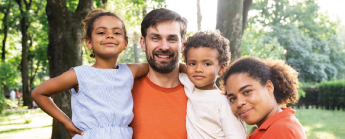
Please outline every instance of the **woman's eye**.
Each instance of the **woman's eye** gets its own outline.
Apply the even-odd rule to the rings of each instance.
[[[250,90],[248,90],[244,92],[244,94],[248,94],[252,91]]]
[[[229,98],[229,101],[232,102],[236,99],[232,97],[233,98]]]
[[[120,32],[116,32],[113,34],[117,35],[121,35],[121,33]]]

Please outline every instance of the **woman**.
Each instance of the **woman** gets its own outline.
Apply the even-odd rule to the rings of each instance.
[[[227,98],[229,99],[231,108],[234,114],[250,125],[255,125],[259,128],[255,132],[248,137],[248,139],[257,139],[261,138],[266,139],[274,138],[285,139],[306,139],[306,137],[302,126],[294,115],[295,111],[293,109],[280,107],[280,105],[284,105],[287,103],[295,103],[297,95],[298,79],[297,77],[298,73],[292,68],[284,63],[284,61],[276,60],[270,60],[262,61],[254,57],[246,57],[239,59],[230,65],[223,77],[223,85],[225,85]]]

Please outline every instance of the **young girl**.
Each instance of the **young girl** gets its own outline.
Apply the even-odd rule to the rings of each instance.
[[[290,108],[283,108],[279,106],[288,103],[293,103],[296,101],[298,82],[297,75],[299,74],[292,68],[284,63],[284,61],[278,60],[270,60],[262,61],[254,57],[246,57],[239,59],[230,65],[223,77],[224,84],[226,87],[226,94],[230,102],[232,112],[250,125],[256,124],[258,128],[253,134],[248,137],[250,139],[277,139],[275,138],[284,139],[306,139],[306,137],[302,126],[293,114],[296,112]]]
[[[225,38],[221,36],[219,31],[213,32],[198,32],[187,40],[184,44],[185,47],[183,53],[187,67],[184,71],[188,74],[180,73],[180,81],[185,87],[185,92],[188,98],[187,107],[186,127],[187,129],[188,138],[192,139],[213,138],[222,139],[220,138],[243,139],[246,137],[246,129],[244,123],[233,114],[230,107],[229,102],[224,95],[221,95],[220,89],[216,86],[215,82],[218,76],[222,74],[230,60],[229,41]]]
[[[44,82],[33,90],[32,97],[35,101],[44,111],[63,124],[70,136],[76,139],[84,138],[89,139],[95,139],[99,138],[106,139],[111,139],[115,138],[128,139],[132,139],[132,129],[128,126],[131,122],[133,118],[132,110],[133,106],[131,91],[134,79],[148,73],[148,64],[117,64],[117,59],[120,53],[127,48],[128,41],[125,26],[122,20],[116,14],[99,10],[95,10],[90,12],[84,21],[85,39],[86,46],[93,51],[92,57],[95,57],[96,62],[91,66],[82,65],[74,68],[57,77]],[[72,122],[48,97],[57,93],[68,90],[71,89]]]

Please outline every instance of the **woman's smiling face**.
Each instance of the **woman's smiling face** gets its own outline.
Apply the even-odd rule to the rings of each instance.
[[[230,102],[231,108],[234,114],[238,116],[242,119],[248,124],[251,125],[255,124],[259,126],[270,117],[275,114],[274,107],[276,103],[273,92],[274,88],[272,82],[268,80],[264,86],[257,80],[251,77],[249,77],[247,73],[238,73],[232,75],[227,79],[226,86],[226,95]]]

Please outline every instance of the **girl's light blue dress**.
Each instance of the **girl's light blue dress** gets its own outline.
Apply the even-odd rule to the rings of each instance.
[[[131,92],[134,80],[131,71],[127,65],[123,64],[118,64],[119,69],[99,69],[84,65],[73,68],[75,72],[78,80],[79,90],[77,94],[74,89],[71,89],[72,97],[71,95],[72,120],[75,126],[79,129],[84,132],[83,136],[77,134],[72,139],[131,139],[133,133],[132,128],[127,126],[131,123],[133,116],[133,100]]]

